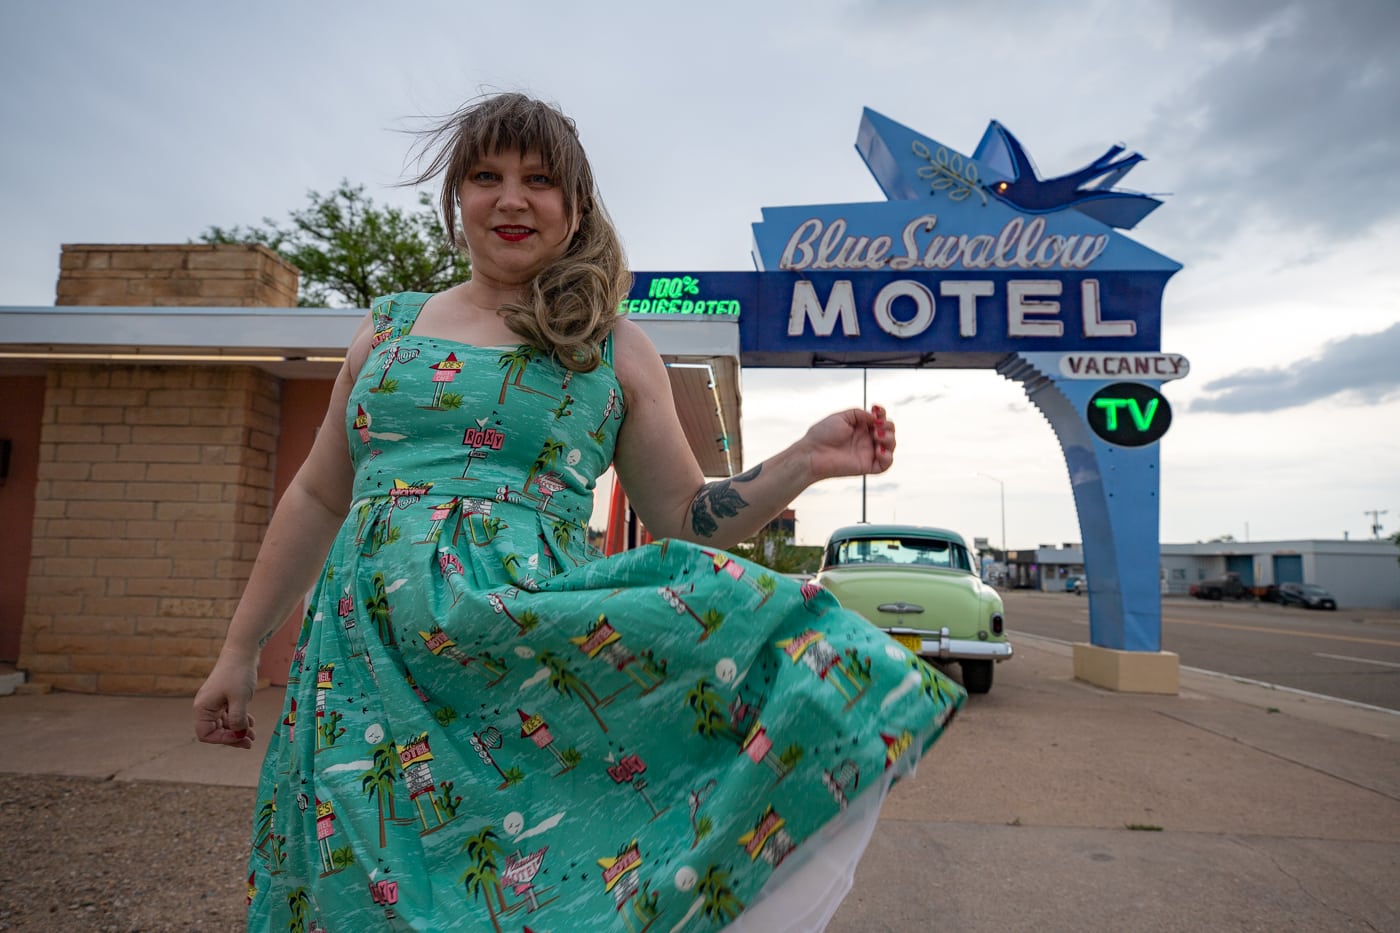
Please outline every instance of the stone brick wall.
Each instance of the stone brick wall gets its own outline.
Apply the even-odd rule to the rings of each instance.
[[[84,692],[191,695],[211,668],[271,514],[280,419],[281,380],[253,366],[197,363],[155,366],[97,361],[53,364],[47,369],[19,665],[34,684]],[[57,305],[202,307],[293,306],[299,272],[265,247],[250,245],[63,245]]]
[[[55,305],[189,307],[296,306],[299,272],[269,248],[253,244],[194,244],[148,245],[63,244]]]
[[[31,557],[20,663],[33,681],[77,692],[191,695],[211,667],[271,514],[273,457],[277,443],[280,381],[251,367],[194,367],[62,366],[50,370],[46,389]]]

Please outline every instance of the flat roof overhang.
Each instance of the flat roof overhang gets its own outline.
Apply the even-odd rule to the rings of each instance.
[[[82,362],[132,365],[241,364],[256,366],[282,379],[333,379],[344,359],[344,350],[367,312],[363,309],[299,308],[156,307],[78,306],[32,307],[0,306],[0,375],[42,375],[50,364]],[[737,320],[678,315],[634,315],[665,360],[681,425],[705,476],[728,477],[742,471],[740,340]]]

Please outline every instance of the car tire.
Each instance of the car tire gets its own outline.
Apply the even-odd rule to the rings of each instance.
[[[963,685],[969,694],[986,694],[992,687],[994,671],[994,664],[992,660],[981,659],[977,660],[963,660],[959,661]]]

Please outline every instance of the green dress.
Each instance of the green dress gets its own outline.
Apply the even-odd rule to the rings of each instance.
[[[880,795],[931,744],[966,696],[961,689],[814,586],[798,583],[715,549],[669,540],[606,558],[586,542],[595,480],[609,465],[627,405],[609,360],[589,374],[572,373],[530,346],[477,347],[412,333],[426,295],[411,293],[376,300],[374,346],[353,387],[345,414],[355,475],[353,503],[309,603],[291,668],[285,703],[261,770],[250,863],[248,929],[274,931],[697,931],[724,928],[752,904],[777,869],[764,900],[825,849],[840,848],[848,874],[865,840],[829,842],[858,809],[872,826]]]

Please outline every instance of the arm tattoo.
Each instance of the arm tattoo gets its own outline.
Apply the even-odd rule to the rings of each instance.
[[[738,481],[750,481],[758,475],[761,469],[761,464],[733,478],[709,483],[702,487],[693,500],[691,511],[692,530],[697,536],[712,537],[718,529],[717,518],[731,518],[737,515],[739,510],[748,506],[748,502],[732,487],[732,483]]]

